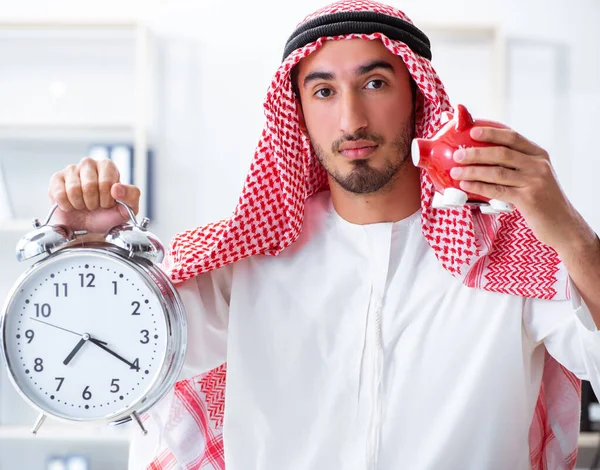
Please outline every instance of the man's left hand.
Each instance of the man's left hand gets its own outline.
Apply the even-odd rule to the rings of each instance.
[[[560,186],[550,161],[548,153],[540,147],[511,129],[502,129],[487,127],[476,127],[471,130],[471,137],[475,140],[496,145],[488,147],[478,147],[462,149],[455,152],[454,160],[466,166],[454,168],[450,175],[459,182],[463,190],[489,198],[511,203],[516,206],[537,238],[544,243],[557,249],[567,244],[573,234],[568,231],[580,225],[581,217],[573,207]]]

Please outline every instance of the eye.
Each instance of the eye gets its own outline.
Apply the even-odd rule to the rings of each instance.
[[[319,98],[327,98],[331,96],[333,92],[332,91],[331,89],[327,88],[321,88],[314,93],[314,97],[315,96]]]
[[[369,81],[366,87],[368,89],[379,89],[383,88],[386,84],[383,80],[377,79]]]

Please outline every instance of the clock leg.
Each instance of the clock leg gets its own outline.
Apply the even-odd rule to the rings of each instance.
[[[133,412],[131,416],[131,417],[138,425],[141,429],[142,432],[144,436],[146,436],[148,432],[147,431],[144,427],[142,422],[137,412]]]
[[[37,434],[38,431],[44,422],[46,418],[46,415],[44,414],[40,414],[37,419],[35,424],[32,430],[33,435]]]

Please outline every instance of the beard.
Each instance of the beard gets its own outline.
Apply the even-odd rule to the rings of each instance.
[[[349,192],[356,194],[366,194],[376,192],[386,187],[400,172],[410,160],[410,153],[411,143],[414,138],[414,113],[397,135],[392,144],[391,154],[386,156],[384,167],[379,169],[371,166],[369,159],[357,159],[350,162],[353,167],[350,172],[344,174],[332,165],[332,155],[339,154],[339,148],[344,142],[362,140],[368,140],[380,145],[384,140],[376,134],[360,131],[352,135],[345,136],[332,144],[331,154],[327,155],[321,147],[313,143],[313,147],[318,160],[329,175],[340,187]]]

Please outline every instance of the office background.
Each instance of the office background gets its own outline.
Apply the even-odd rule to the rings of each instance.
[[[86,155],[114,158],[146,194],[141,211],[152,216],[152,229],[166,242],[178,231],[228,216],[235,205],[264,122],[262,99],[280,61],[284,43],[296,24],[307,14],[330,2],[319,0],[196,1],[108,0],[101,2],[56,0],[0,1],[0,7],[0,294],[3,298],[24,267],[15,262],[14,246],[33,216],[44,218],[49,207],[45,191],[51,174]],[[404,11],[432,38],[434,63],[454,102],[467,104],[475,116],[500,119],[548,150],[564,190],[591,225],[600,231],[599,198],[595,191],[600,170],[600,146],[597,142],[600,97],[600,3],[596,0],[505,0],[407,1],[387,0]],[[92,429],[82,432],[50,427],[33,439],[27,432],[35,417],[12,389],[4,372],[0,372],[0,469],[59,470],[67,455],[82,455],[85,459],[72,461],[73,468],[126,469],[127,429],[98,433]],[[582,445],[593,450],[598,440],[594,433],[582,436]],[[600,419],[595,407],[589,416]]]

